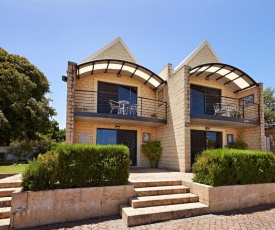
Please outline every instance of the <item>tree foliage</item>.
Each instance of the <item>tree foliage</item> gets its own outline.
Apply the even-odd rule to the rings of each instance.
[[[274,95],[275,89],[273,89],[270,87],[269,87],[264,90],[264,114],[265,124],[267,128],[273,127],[275,124],[275,97]]]
[[[59,123],[55,120],[51,120],[51,127],[49,133],[51,139],[57,143],[60,143],[65,141],[66,133],[66,129],[60,129],[59,127]]]
[[[25,58],[18,55],[10,54],[0,47],[0,145],[9,145],[11,141],[32,140],[39,139],[39,135],[47,133],[50,127],[50,118],[55,114],[55,110],[49,106],[50,99],[46,98],[45,94],[50,93],[49,83],[46,77],[38,68],[33,65]]]

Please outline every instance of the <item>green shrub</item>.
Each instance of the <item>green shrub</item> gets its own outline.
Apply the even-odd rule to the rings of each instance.
[[[141,152],[150,160],[156,160],[158,161],[162,152],[162,149],[160,141],[149,141],[141,145]]]
[[[40,154],[38,158],[31,161],[29,161],[29,164],[26,169],[22,176],[22,186],[24,191],[30,190],[34,191],[52,189],[56,188],[58,180],[57,170],[58,166],[58,155],[55,153],[49,153],[44,155]]]
[[[96,186],[106,186],[127,184],[128,182],[130,163],[129,151],[128,147],[121,145],[106,145],[102,146],[76,144],[72,145],[58,145],[49,152],[43,155],[39,155],[37,160],[31,161],[28,169],[23,176],[23,186],[24,190],[38,190],[58,188],[74,188]],[[47,168],[47,164],[52,162],[44,160],[52,157],[53,155],[55,164],[53,168],[52,177],[48,175],[47,171],[43,175],[42,171]],[[42,178],[45,182],[41,182]]]
[[[246,184],[268,183],[275,182],[275,155],[270,152],[255,151],[249,150],[227,149],[214,149],[212,150],[206,150],[196,157],[196,161],[192,168],[194,175],[193,180],[196,182],[214,186]]]
[[[227,148],[236,149],[240,149],[244,150],[248,149],[248,145],[243,139],[239,138],[240,139],[237,139],[233,142],[227,145]]]

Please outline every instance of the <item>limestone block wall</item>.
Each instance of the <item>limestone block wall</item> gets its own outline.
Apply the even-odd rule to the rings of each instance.
[[[114,44],[116,45],[111,46],[106,50],[100,53],[92,59],[95,59],[93,60],[106,59],[117,59],[124,60],[132,62],[136,63],[135,62],[135,61],[131,56],[127,50],[125,48],[120,41],[119,41]]]
[[[202,184],[190,182],[191,181],[183,181],[183,185],[190,187],[190,192],[199,195],[200,201],[201,202],[209,206],[209,213],[226,211],[258,206],[262,205],[273,204],[275,203],[275,188],[274,183],[256,184],[244,185],[224,186],[214,187]]]
[[[201,64],[208,63],[212,63],[210,62],[216,63],[214,62],[219,62],[216,57],[213,53],[209,48],[208,46],[204,46],[188,63],[185,63],[191,67],[194,67]]]
[[[190,134],[189,127],[184,126],[186,122],[190,122],[190,117],[188,109],[190,108],[189,101],[189,84],[188,80],[189,72],[189,67],[185,66],[168,79],[168,81],[165,98],[168,103],[167,114],[167,125],[157,128],[157,138],[161,141],[163,149],[163,155],[159,163],[159,167],[167,168],[185,172],[190,170]]]
[[[76,63],[70,62],[68,62],[67,75],[67,96],[66,119],[66,143],[71,144],[73,143],[73,138],[74,126],[73,128],[74,120],[74,84],[76,76]]]
[[[158,75],[163,79],[166,80],[171,76],[172,72],[172,64],[167,64],[159,73]]]
[[[119,215],[120,211],[120,205],[124,205],[128,204],[128,199],[134,196],[134,185],[125,185],[123,186],[117,186],[95,187],[86,188],[64,189],[49,190],[33,192],[30,191],[26,192],[16,192],[12,194],[11,210],[14,210],[18,208],[22,208],[23,212],[17,213],[14,216],[13,227],[16,229],[27,228],[55,223],[67,222],[112,215]]]

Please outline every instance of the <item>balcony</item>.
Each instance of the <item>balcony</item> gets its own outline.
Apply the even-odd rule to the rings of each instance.
[[[105,92],[81,90],[75,90],[74,95],[74,111],[75,121],[88,121],[96,123],[109,123],[119,125],[126,125],[151,126],[155,127],[163,125],[167,123],[167,103],[165,102],[143,97],[138,97],[127,94],[121,94],[109,92]],[[120,105],[120,109],[115,109],[111,110],[110,100],[117,101],[127,101],[123,104],[122,102]],[[135,104],[137,107],[131,110]]]
[[[260,125],[260,109],[259,105],[253,102],[254,98],[239,99],[210,94],[196,93],[190,93],[190,122],[192,125],[215,126],[234,128],[242,128],[256,126]]]

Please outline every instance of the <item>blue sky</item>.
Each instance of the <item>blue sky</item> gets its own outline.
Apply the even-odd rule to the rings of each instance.
[[[30,62],[38,67],[47,77],[51,86],[51,94],[47,95],[53,100],[52,106],[58,111],[55,118],[59,123],[61,128],[65,128],[66,120],[65,112],[66,108],[66,84],[61,81],[61,76],[66,74],[67,62],[72,61],[78,63],[98,50],[119,36],[121,37],[140,63],[142,65],[157,73],[169,62],[175,67],[198,46],[207,39],[223,63],[232,65],[244,71],[256,81],[264,83],[264,88],[269,87],[275,88],[275,74],[274,70],[275,62],[275,0],[269,0],[174,0],[47,0],[43,1],[31,0],[0,0],[0,19],[1,23],[0,38],[0,46],[10,53],[18,54],[27,58]]]

